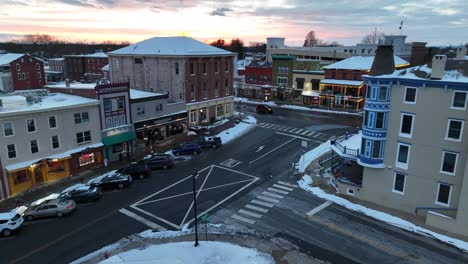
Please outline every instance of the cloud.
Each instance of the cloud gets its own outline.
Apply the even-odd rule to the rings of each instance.
[[[218,8],[213,11],[209,13],[212,16],[226,16],[227,11],[228,12],[232,12],[234,10],[230,8]]]
[[[56,0],[54,1],[69,5],[83,7],[98,7],[92,4],[88,2],[90,1],[84,0]]]
[[[452,16],[459,13],[460,12],[456,10],[451,8],[448,8],[444,9],[439,9],[433,10],[437,13],[444,16]]]

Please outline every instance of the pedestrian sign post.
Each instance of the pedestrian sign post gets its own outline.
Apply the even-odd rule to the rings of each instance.
[[[200,217],[201,221],[201,222],[205,223],[205,241],[207,241],[208,240],[207,235],[208,231],[207,233],[207,225],[209,222],[209,218],[208,214],[205,214]]]

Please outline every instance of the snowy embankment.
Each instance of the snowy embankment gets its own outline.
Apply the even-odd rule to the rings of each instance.
[[[236,138],[237,138],[246,133],[251,129],[254,127],[257,122],[257,121],[254,117],[250,116],[245,116],[245,118],[241,122],[237,124],[233,127],[226,130],[216,135],[216,137],[221,137],[222,143],[225,144],[231,141]]]
[[[468,243],[463,241],[440,234],[418,226],[410,222],[386,213],[371,209],[358,204],[353,203],[345,199],[332,194],[325,193],[323,190],[318,187],[311,187],[312,179],[309,175],[305,175],[298,182],[299,186],[303,189],[323,199],[328,200],[345,207],[350,210],[362,213],[370,217],[415,233],[422,234],[453,245],[458,248],[468,253]],[[330,141],[327,141],[316,148],[302,155],[298,163],[298,168],[300,172],[304,173],[306,168],[316,159],[329,151],[334,147],[330,145]],[[347,140],[341,141],[340,144],[349,148],[357,149],[360,143],[361,132],[360,133],[351,137]]]

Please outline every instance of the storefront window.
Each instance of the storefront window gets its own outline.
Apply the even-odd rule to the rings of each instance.
[[[48,172],[51,173],[56,173],[65,171],[65,161],[57,161],[53,162],[49,162],[48,165]]]
[[[83,166],[94,163],[95,162],[95,158],[94,153],[90,153],[88,154],[84,154],[79,157],[79,163],[80,167]]]
[[[184,128],[182,124],[171,124],[166,126],[166,135],[169,136],[173,136],[184,132]]]
[[[19,171],[12,173],[15,185],[20,184],[25,182],[30,181],[30,178],[28,170],[22,170],[20,171]]]
[[[231,114],[231,105],[232,104],[228,103],[224,106],[226,106],[225,109],[225,113],[227,114]]]
[[[224,105],[217,105],[217,109],[216,107],[217,111],[216,111],[217,113],[217,117],[224,116]]]
[[[112,153],[115,154],[122,153],[126,152],[126,145],[125,143],[121,143],[121,144],[112,145]]]

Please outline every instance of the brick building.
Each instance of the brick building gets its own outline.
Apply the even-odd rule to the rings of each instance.
[[[65,79],[68,79],[72,81],[76,81],[95,82],[102,78],[102,67],[108,64],[108,58],[106,54],[101,52],[97,52],[93,54],[83,55],[64,55],[65,63],[64,73]]]
[[[27,54],[8,53],[6,54],[0,54],[0,90],[10,92],[20,90],[42,89],[45,83],[44,65],[43,61],[40,60]]]

